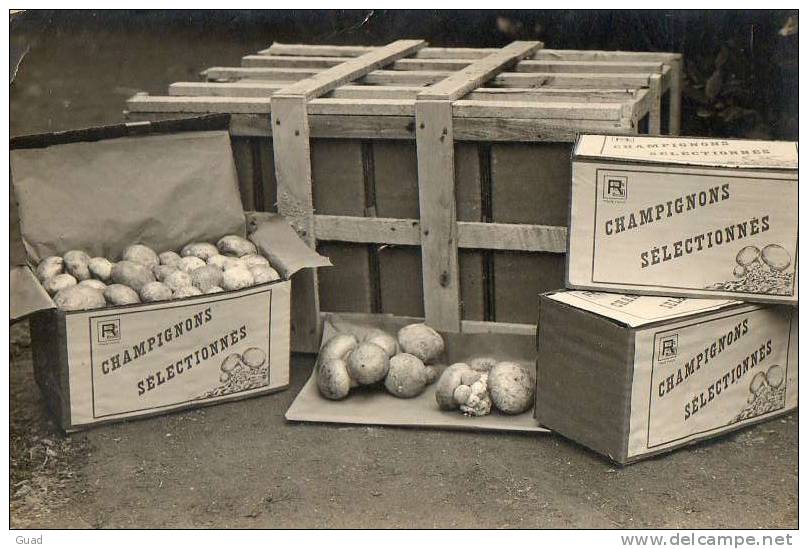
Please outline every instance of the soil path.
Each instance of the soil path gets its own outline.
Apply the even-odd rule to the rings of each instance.
[[[559,436],[453,432],[391,428],[346,427],[287,423],[282,416],[309,374],[313,361],[307,356],[294,357],[293,388],[276,395],[95,429],[64,438],[50,421],[33,378],[26,324],[12,326],[11,400],[12,478],[11,526],[39,528],[310,528],[338,527],[489,528],[514,527],[553,528],[708,528],[793,528],[797,526],[797,415],[793,414],[735,434],[621,469]]]

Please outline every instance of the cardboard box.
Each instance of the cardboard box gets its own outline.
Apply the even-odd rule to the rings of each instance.
[[[244,215],[238,193],[229,135],[221,131],[192,131],[198,126],[192,121],[181,125],[160,123],[136,128],[139,135],[127,137],[120,126],[21,139],[11,157],[25,259],[11,270],[11,320],[29,317],[35,378],[63,430],[72,431],[104,423],[265,394],[287,388],[289,381],[291,275],[301,268],[326,265],[327,261],[308,248],[280,216],[264,214]],[[93,255],[117,258],[124,246],[138,241],[159,250],[179,249],[188,242],[214,242],[225,234],[247,235],[284,278],[241,290],[161,302],[70,312],[59,311],[31,270],[42,257],[80,248]]]
[[[579,138],[574,152],[567,280],[568,288],[673,296],[738,299],[748,301],[797,304],[797,268],[798,184],[796,143],[713,139],[586,135]]]
[[[622,464],[634,461],[784,414],[797,406],[798,386],[797,338],[799,333],[796,307],[750,304],[731,301],[638,296],[569,290],[540,296],[538,342],[536,416],[541,424]]]

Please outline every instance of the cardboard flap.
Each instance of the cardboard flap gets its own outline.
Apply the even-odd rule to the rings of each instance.
[[[55,304],[39,282],[29,267],[25,266],[17,266],[10,269],[10,318],[12,322],[23,319],[29,315],[42,310],[55,308]]]
[[[37,148],[11,150],[14,191],[18,202],[22,237],[29,259],[35,264],[43,257],[61,254],[72,249],[82,249],[93,256],[103,256],[114,260],[120,257],[124,247],[134,243],[142,243],[161,251],[179,248],[191,241],[214,241],[226,234],[246,235],[246,227],[228,131],[206,131],[124,137],[94,141],[78,141]]]
[[[249,238],[270,261],[273,267],[285,278],[289,278],[296,272],[304,268],[313,268],[331,266],[331,261],[307,246],[282,216],[274,214],[258,213],[249,213],[250,234]]]
[[[623,160],[649,163],[678,164],[697,166],[730,167],[764,169],[796,169],[798,158],[798,143],[788,142],[712,138],[623,136],[583,135],[579,137],[574,152],[574,158],[585,158],[609,160]]]
[[[670,320],[719,309],[739,304],[739,301],[720,299],[698,299],[671,297],[645,296],[577,290],[547,293],[543,294],[549,299],[600,315],[630,327],[637,327],[664,320]]]

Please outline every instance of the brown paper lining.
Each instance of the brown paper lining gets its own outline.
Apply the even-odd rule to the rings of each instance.
[[[227,233],[245,235],[245,220],[238,191],[235,168],[227,131],[214,131],[125,137],[92,142],[75,142],[40,148],[14,150],[10,153],[14,190],[18,202],[22,237],[29,260],[35,265],[43,257],[61,254],[72,249],[81,249],[92,255],[118,259],[125,247],[133,243],[143,243],[159,251],[176,249],[191,241],[214,241]]]
[[[356,388],[345,400],[333,401],[321,397],[316,385],[316,372],[310,377],[286,413],[286,419],[292,421],[423,427],[454,429],[537,432],[546,434],[551,431],[539,426],[534,418],[532,409],[522,414],[511,416],[495,411],[485,417],[466,417],[458,411],[442,411],[437,406],[435,398],[435,384],[430,385],[419,397],[408,399],[394,397],[381,388]],[[533,339],[529,337],[498,334],[443,334],[446,345],[445,363],[459,362],[477,356],[491,356],[499,360],[515,360],[535,371]],[[324,321],[323,343],[338,332],[354,333],[361,340],[369,329],[380,328],[394,335],[407,321],[386,315],[332,314]]]

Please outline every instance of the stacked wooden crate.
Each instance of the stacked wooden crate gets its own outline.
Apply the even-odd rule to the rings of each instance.
[[[332,258],[335,268],[297,275],[294,285],[294,349],[307,352],[317,349],[321,311],[385,313],[422,319],[444,331],[534,333],[537,293],[563,286],[572,144],[578,133],[642,134],[679,133],[681,58],[678,54],[544,50],[540,42],[515,42],[501,49],[430,48],[421,40],[401,40],[382,47],[323,46],[275,44],[258,54],[244,57],[241,67],[213,67],[204,72],[205,81],[172,83],[168,96],[135,95],[126,105],[131,119],[153,119],[228,112],[245,208],[286,214],[307,242]]]

